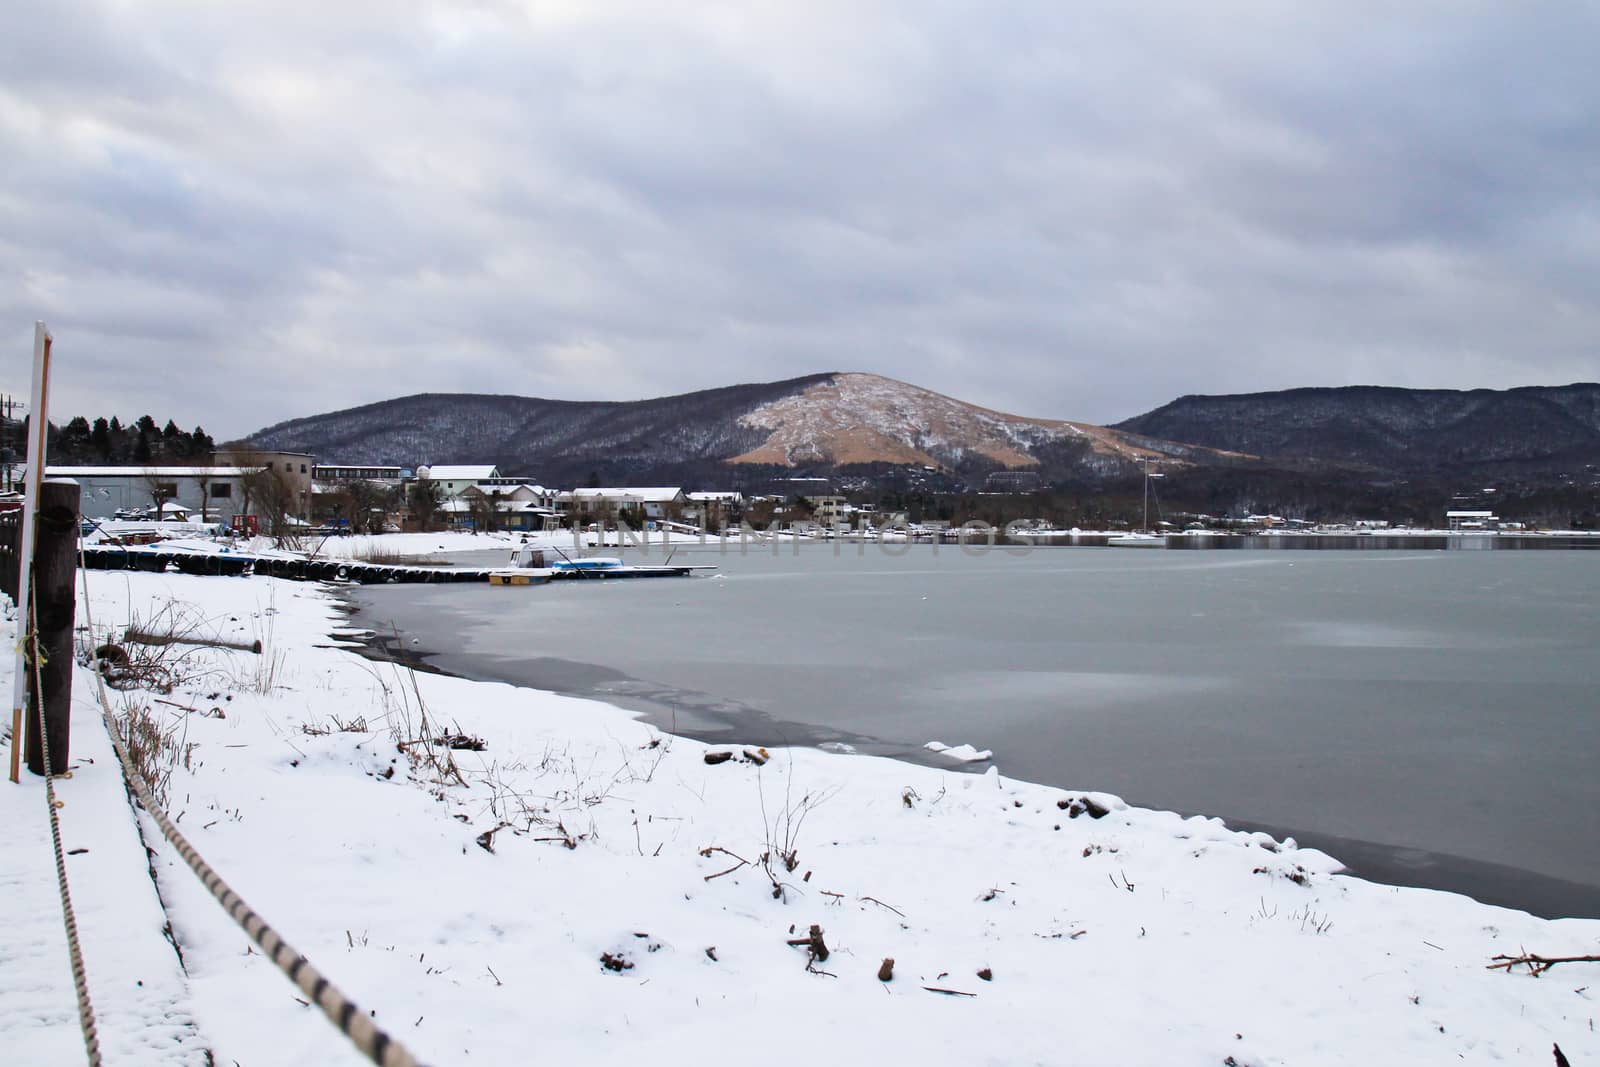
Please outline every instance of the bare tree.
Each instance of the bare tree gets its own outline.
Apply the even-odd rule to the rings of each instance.
[[[147,490],[153,503],[156,520],[164,518],[164,504],[177,495],[175,483],[169,480],[169,475],[162,473],[158,468],[150,467],[143,470],[143,479]]]
[[[336,499],[342,515],[349,521],[352,532],[381,533],[381,522],[375,525],[373,517],[375,512],[381,513],[387,500],[387,492],[383,487],[370,481],[360,480],[347,483],[341,487]]]
[[[473,521],[474,530],[478,532],[492,532],[497,528],[499,495],[497,491],[485,492],[474,487],[466,491],[463,495],[468,503],[469,513]]]
[[[236,453],[234,461],[247,472],[241,476],[241,481],[246,512],[252,500],[259,504],[263,528],[282,542],[291,536],[287,520],[297,502],[298,493],[291,477],[266,458],[249,453]]]
[[[199,472],[195,477],[199,491],[201,506],[201,522],[209,525],[209,511],[210,489],[215,476],[212,472],[210,464],[199,464]]]

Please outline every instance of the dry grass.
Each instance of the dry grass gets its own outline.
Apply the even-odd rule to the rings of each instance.
[[[118,734],[128,751],[131,762],[148,786],[152,795],[161,807],[166,808],[171,777],[175,768],[181,764],[186,770],[190,769],[190,758],[195,745],[186,742],[187,715],[167,725],[161,722],[148,704],[125,698],[122,712],[115,720]]]

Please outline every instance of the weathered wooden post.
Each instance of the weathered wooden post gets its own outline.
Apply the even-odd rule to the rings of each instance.
[[[69,762],[71,693],[80,487],[74,480],[47,480],[41,486],[36,544],[33,562],[33,587],[37,605],[35,636],[28,659],[29,719],[26,749],[27,766],[34,774],[45,774],[41,731],[47,731],[52,775],[66,772]],[[43,688],[36,687],[35,656],[41,657],[37,674]]]

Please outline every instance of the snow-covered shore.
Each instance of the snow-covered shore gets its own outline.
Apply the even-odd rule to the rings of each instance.
[[[371,663],[343,647],[358,626],[321,587],[272,580],[120,572],[89,575],[92,614],[101,631],[159,618],[200,635],[264,642],[263,654],[184,646],[173,691],[112,693],[151,710],[178,743],[168,790],[173,818],[246,899],[424,1061],[704,1064],[752,1057],[766,1063],[1233,1064],[1548,1062],[1555,1041],[1575,1064],[1600,1060],[1595,965],[1562,965],[1538,979],[1485,969],[1497,953],[1600,953],[1600,921],[1542,919],[1443,893],[1378,885],[1338,875],[1330,857],[1200,819],[1127,807],[1111,796],[816,750],[728,750],[664,735],[610,705]],[[357,1063],[357,1054],[257,952],[140,816],[186,975],[161,937],[161,914],[94,702],[93,674],[80,668],[74,680],[74,777],[58,783],[69,862],[104,1042],[128,1063],[233,1063]],[[0,945],[0,1039],[18,1064],[73,1062],[81,1055],[39,781],[0,788],[0,810],[15,830]],[[475,750],[396,744],[443,731],[484,743]],[[802,943],[816,924],[829,953],[824,961]]]

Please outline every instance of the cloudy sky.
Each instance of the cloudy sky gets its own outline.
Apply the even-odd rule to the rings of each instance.
[[[33,319],[47,319],[57,336],[56,414],[151,414],[233,437],[279,420],[420,391],[481,391],[582,399],[628,399],[827,370],[870,370],[1018,414],[1114,422],[1184,394],[1363,383],[1466,389],[1600,379],[1600,7],[1591,2],[1123,0],[681,2],[82,2],[7,0],[0,22],[0,387],[26,395]]]

